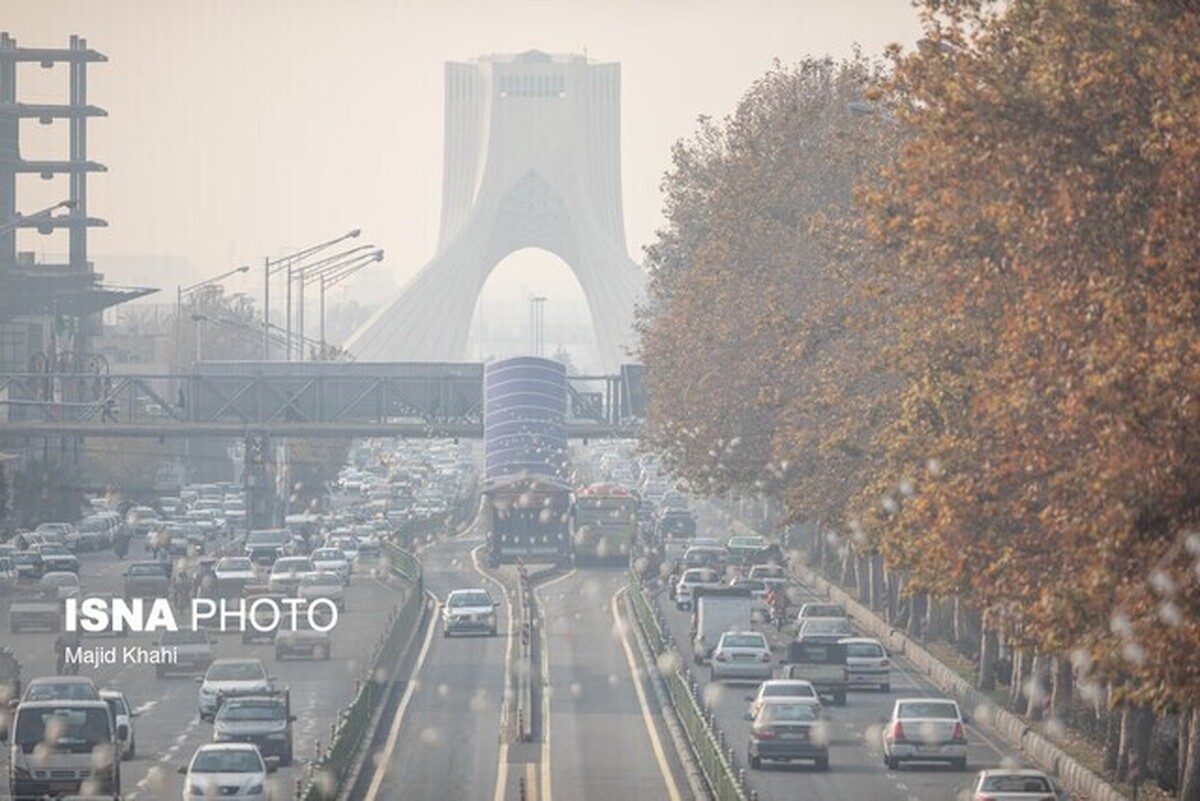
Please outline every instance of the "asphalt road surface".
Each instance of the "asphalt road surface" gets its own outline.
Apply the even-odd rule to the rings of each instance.
[[[354,696],[354,687],[382,634],[389,614],[402,601],[401,584],[374,579],[365,566],[347,589],[346,610],[332,634],[331,658],[327,661],[296,659],[275,661],[271,643],[242,645],[239,633],[217,634],[217,657],[258,656],[277,681],[277,686],[290,688],[292,711],[297,718],[294,730],[295,763],[289,768],[282,768],[271,778],[280,798],[291,798],[295,781],[317,752],[317,744],[328,745],[331,725]],[[181,798],[183,778],[176,770],[188,762],[196,748],[212,739],[212,724],[199,721],[197,706],[197,684],[191,676],[178,675],[156,680],[154,666],[117,664],[81,669],[81,674],[91,676],[99,688],[121,690],[138,714],[134,721],[137,754],[122,765],[122,791],[129,800]],[[11,634],[7,629],[9,597],[0,599],[0,622],[4,627],[3,641],[23,663],[22,680],[55,673],[55,634],[34,632]],[[84,595],[94,592],[122,593],[124,565],[109,552],[79,554]],[[118,638],[86,635],[83,646],[108,644],[150,647],[155,635],[147,633]],[[7,775],[7,749],[1,759]]]

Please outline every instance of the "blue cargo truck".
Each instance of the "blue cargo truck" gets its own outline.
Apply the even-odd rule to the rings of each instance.
[[[519,357],[486,364],[484,372],[484,419],[485,473],[479,513],[487,544],[488,561],[492,566],[520,561],[530,564],[569,564],[573,558],[570,525],[572,502],[565,423],[568,398],[565,367],[561,363],[536,357]]]

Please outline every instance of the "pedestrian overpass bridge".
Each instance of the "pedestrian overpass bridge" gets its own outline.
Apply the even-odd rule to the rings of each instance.
[[[199,362],[191,374],[178,375],[27,372],[0,374],[0,436],[206,437],[242,437],[246,436],[348,438],[382,436],[482,438],[483,427],[483,363],[389,362],[210,362]],[[576,439],[634,437],[645,412],[645,393],[641,365],[623,365],[615,375],[568,376],[568,436]]]

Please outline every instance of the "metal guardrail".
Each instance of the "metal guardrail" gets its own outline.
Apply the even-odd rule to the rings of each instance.
[[[361,678],[356,681],[355,697],[331,727],[329,745],[323,752],[318,741],[318,758],[310,765],[306,777],[297,780],[295,797],[304,801],[329,801],[336,798],[368,730],[370,722],[392,679],[391,669],[396,663],[406,636],[419,624],[425,604],[422,569],[419,561],[414,554],[391,545],[384,545],[390,571],[410,584],[409,595],[398,610],[391,612],[386,635],[381,638]]]
[[[680,668],[662,671],[674,709],[714,798],[718,801],[752,801],[757,796],[748,785],[744,768],[736,768],[736,755],[717,726],[714,714],[706,708],[699,685],[692,677],[689,668]],[[636,617],[649,642],[654,656],[658,657],[673,650],[672,638],[660,619],[660,612],[650,603],[637,573],[631,573],[630,590]]]
[[[532,693],[534,662],[534,621],[536,607],[529,575],[522,565],[518,572],[517,602],[520,647],[517,665],[517,734],[520,742],[529,742],[533,741],[534,715]]]

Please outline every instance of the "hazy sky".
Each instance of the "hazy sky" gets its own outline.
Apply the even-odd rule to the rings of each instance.
[[[0,26],[25,46],[63,46],[77,33],[110,59],[89,71],[89,100],[109,112],[89,127],[89,156],[109,167],[90,181],[90,213],[109,220],[109,227],[92,233],[91,253],[103,265],[105,255],[159,255],[186,260],[191,269],[163,268],[161,276],[107,274],[112,283],[158,282],[172,301],[176,286],[328,238],[356,226],[387,252],[385,273],[359,280],[350,292],[367,299],[408,279],[434,252],[440,213],[443,127],[443,62],[469,60],[481,54],[524,51],[583,52],[595,60],[621,62],[624,208],[630,255],[637,261],[661,221],[660,183],[673,142],[692,133],[697,115],[725,116],[776,57],[787,63],[809,55],[847,55],[855,42],[873,54],[892,41],[910,46],[918,36],[916,14],[905,0],[275,0],[2,0]],[[572,284],[557,258],[525,252],[508,258],[500,270],[509,288],[533,283],[543,295]],[[52,102],[66,97],[66,70],[20,67],[19,100]],[[65,123],[22,127],[23,157],[65,157]],[[29,177],[20,186],[19,208],[28,213],[66,197],[65,183]],[[22,231],[20,249],[64,253],[65,239]],[[261,277],[233,285],[259,297]]]

